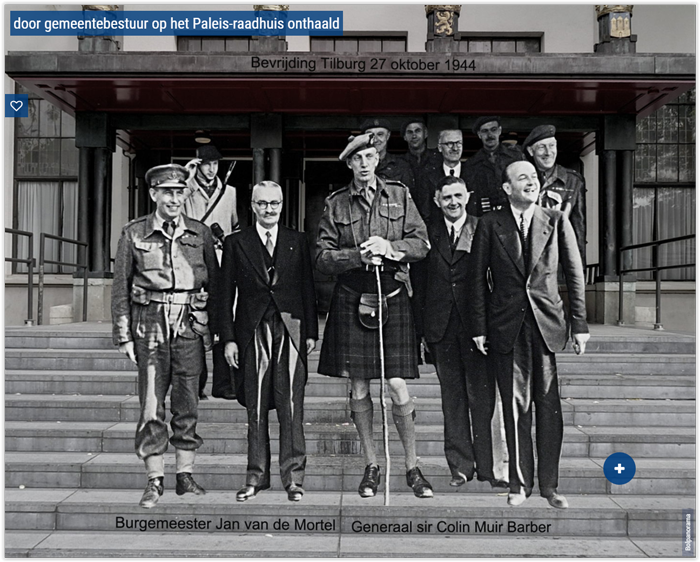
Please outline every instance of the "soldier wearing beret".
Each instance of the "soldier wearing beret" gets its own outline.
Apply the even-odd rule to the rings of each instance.
[[[202,222],[210,227],[215,224],[219,225],[219,240],[215,240],[218,259],[221,264],[223,239],[233,232],[239,230],[236,190],[233,186],[225,185],[217,175],[222,154],[214,145],[209,144],[197,147],[196,158],[188,162],[186,166],[190,173],[187,183],[184,206],[184,214]],[[223,343],[216,342],[212,348],[213,365],[212,396],[232,400],[236,398],[231,370],[224,357]],[[207,399],[204,390],[208,375],[206,366],[200,377],[200,399]]]
[[[469,186],[473,191],[468,208],[468,213],[479,217],[487,212],[501,208],[507,204],[507,197],[502,187],[502,173],[513,162],[525,159],[519,147],[506,145],[500,142],[502,130],[499,116],[481,116],[475,122],[472,130],[479,138],[484,146],[465,163]]]
[[[385,375],[392,400],[393,419],[404,447],[407,483],[419,498],[433,497],[432,488],[417,466],[414,419],[414,405],[407,390],[406,379],[418,378],[416,339],[409,297],[410,291],[408,264],[424,258],[429,250],[427,230],[405,185],[377,178],[378,152],[374,145],[374,135],[370,133],[352,138],[340,157],[353,172],[353,182],[327,197],[319,226],[317,245],[316,266],[324,274],[337,276],[324,336],[318,372],[325,375],[351,378],[350,410],[360,438],[366,469],[358,490],[361,497],[375,496],[381,475],[373,437],[373,403],[369,393],[371,379],[380,379],[377,284],[374,267],[379,267],[383,294],[386,298],[387,319],[384,328]]]
[[[216,329],[214,310],[219,281],[219,269],[210,228],[182,214],[187,173],[183,166],[169,164],[150,169],[146,174],[150,196],[157,206],[155,212],[130,222],[123,228],[116,255],[112,297],[113,340],[121,352],[138,365],[138,389],[140,412],[135,438],[136,455],[145,462],[149,480],[139,505],[144,508],[153,508],[163,493],[164,455],[170,442],[176,450],[176,494],[206,494],[205,490],[195,482],[192,475],[196,451],[202,444],[202,438],[196,433],[199,377],[205,362],[205,348],[211,344],[210,319]],[[172,437],[168,438],[165,409],[166,394],[171,387]]]
[[[585,270],[586,256],[586,238],[585,181],[581,175],[575,171],[556,164],[557,152],[556,128],[552,125],[539,125],[533,129],[524,142],[523,146],[528,158],[535,166],[538,172],[541,185],[539,204],[543,207],[562,211],[569,219],[575,232],[582,263]]]

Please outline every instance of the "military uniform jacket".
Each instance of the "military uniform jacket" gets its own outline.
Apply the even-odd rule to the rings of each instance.
[[[219,265],[215,254],[213,237],[209,228],[200,222],[181,215],[172,242],[163,232],[155,213],[133,220],[123,228],[117,249],[112,290],[113,340],[116,345],[134,340],[132,321],[132,302],[135,291],[143,295],[144,291],[165,292],[184,292],[205,290],[209,295],[205,308],[209,313],[209,327],[214,334],[218,331],[217,302],[219,283]]]
[[[443,159],[441,153],[436,149],[426,149],[422,154],[419,161],[417,156],[413,155],[409,150],[402,157],[411,167],[414,177],[417,183],[420,172],[425,169],[439,167],[442,163]]]
[[[387,152],[384,158],[382,158],[375,171],[375,175],[385,180],[391,180],[400,182],[410,189],[412,194],[415,183],[413,172],[410,165],[401,157]]]
[[[404,254],[397,265],[400,270],[395,276],[396,279],[408,284],[408,271],[407,262],[419,261],[427,255],[429,248],[428,237],[426,227],[407,188],[400,184],[385,181],[377,177],[377,189],[371,210],[367,209],[366,202],[358,189],[353,183],[333,193],[326,199],[324,211],[319,224],[319,233],[317,243],[316,265],[319,271],[326,275],[338,275],[364,266],[361,260],[359,245],[372,236],[379,236],[391,242],[393,250]]]
[[[582,261],[585,265],[586,227],[585,196],[585,181],[581,175],[575,171],[557,164],[551,177],[545,181],[541,176],[541,184],[540,203],[543,207],[562,211],[569,219],[574,230]]]
[[[466,164],[469,189],[473,191],[467,209],[468,213],[477,216],[482,216],[486,211],[508,206],[508,199],[502,188],[502,173],[512,162],[524,160],[521,148],[517,145],[512,147],[501,143],[495,151],[495,162],[491,161],[488,153],[483,147],[474,156],[467,160]]]

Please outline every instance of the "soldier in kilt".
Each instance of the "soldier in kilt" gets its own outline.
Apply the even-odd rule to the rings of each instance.
[[[350,409],[360,438],[366,469],[358,490],[361,497],[374,497],[380,482],[380,473],[373,436],[373,403],[370,394],[370,380],[380,378],[379,337],[367,316],[360,317],[361,301],[365,311],[377,305],[375,267],[380,267],[382,292],[386,297],[388,316],[384,329],[385,374],[392,402],[392,415],[405,451],[407,483],[419,498],[433,497],[432,488],[417,466],[414,423],[415,411],[404,380],[418,377],[416,338],[409,296],[411,291],[407,264],[423,259],[429,250],[427,231],[407,188],[402,183],[382,180],[374,174],[379,160],[372,132],[352,138],[340,157],[354,173],[352,184],[328,196],[319,226],[316,265],[321,273],[337,276],[321,350],[319,374],[351,378]]]

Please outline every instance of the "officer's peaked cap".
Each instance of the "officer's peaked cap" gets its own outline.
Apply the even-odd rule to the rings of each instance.
[[[154,167],[148,170],[145,175],[145,179],[150,188],[187,188],[186,181],[189,174],[185,167],[177,164],[167,164]]]

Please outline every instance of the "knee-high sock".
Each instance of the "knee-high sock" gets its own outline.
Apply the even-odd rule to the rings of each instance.
[[[373,404],[370,395],[367,395],[360,399],[350,399],[350,403],[351,415],[357,429],[360,440],[362,451],[364,457],[365,465],[372,464],[377,465],[377,459],[373,434]]]
[[[192,450],[176,449],[176,473],[193,473],[194,462],[196,455],[196,450]]]
[[[144,459],[148,480],[155,478],[164,477],[164,459],[163,455],[152,455]]]
[[[412,400],[405,404],[392,404],[392,413],[395,425],[404,448],[406,469],[409,470],[413,468],[417,465],[416,445],[416,436],[414,423],[415,409]]]

